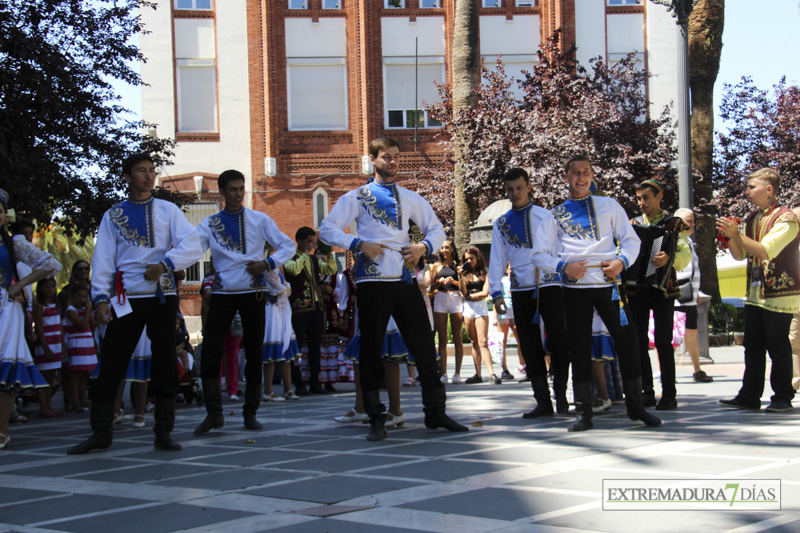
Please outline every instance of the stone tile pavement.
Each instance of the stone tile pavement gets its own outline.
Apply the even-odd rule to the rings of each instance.
[[[574,434],[565,431],[572,416],[530,421],[519,416],[534,405],[528,384],[448,385],[448,413],[471,427],[467,434],[424,430],[418,387],[404,387],[402,399],[407,418],[406,426],[390,430],[387,440],[377,443],[366,442],[367,425],[338,425],[331,418],[350,409],[354,394],[345,392],[264,405],[258,415],[265,429],[256,433],[242,429],[239,404],[226,402],[227,426],[201,439],[191,433],[204,416],[203,408],[179,406],[174,436],[183,444],[183,451],[175,453],[153,451],[151,430],[130,428],[130,418],[117,429],[111,450],[82,456],[65,456],[65,449],[88,435],[88,415],[71,414],[52,420],[38,420],[34,414],[28,424],[12,427],[12,443],[0,453],[0,531],[225,532],[460,532],[542,532],[800,531],[800,413],[774,414],[725,410],[715,405],[716,399],[735,395],[741,375],[742,348],[720,348],[711,353],[717,364],[705,367],[715,383],[693,384],[690,367],[678,367],[679,410],[663,413],[664,426],[652,429],[627,420],[622,404],[595,418],[595,430]],[[600,498],[603,479],[704,479],[717,478],[782,479],[782,511],[603,511]]]

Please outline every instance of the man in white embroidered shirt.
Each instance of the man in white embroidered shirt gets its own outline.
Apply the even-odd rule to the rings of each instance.
[[[553,209],[554,218],[543,224],[534,243],[533,262],[537,267],[562,273],[564,305],[572,359],[573,385],[577,419],[567,430],[580,431],[592,429],[591,353],[593,308],[597,310],[613,339],[618,353],[628,417],[633,420],[640,420],[649,426],[659,426],[661,420],[647,412],[642,405],[642,393],[639,358],[635,329],[628,323],[619,292],[619,275],[638,254],[640,242],[623,208],[612,198],[592,195],[594,175],[589,157],[581,154],[570,157],[565,166],[565,177],[569,191],[569,200]],[[560,250],[555,256],[552,250]]]
[[[265,324],[265,273],[279,267],[294,254],[294,242],[280,231],[274,221],[264,213],[244,207],[245,176],[237,170],[225,170],[218,178],[218,187],[226,203],[223,210],[203,220],[197,229],[202,251],[210,249],[216,272],[203,333],[204,338],[201,365],[201,371],[207,417],[193,432],[196,436],[224,426],[219,372],[223,353],[223,341],[238,310],[242,321],[246,385],[243,415],[245,429],[260,430],[262,426],[256,418],[256,412],[260,404],[262,376],[262,352]],[[267,242],[276,251],[264,261],[264,249]]]
[[[114,413],[114,402],[119,384],[125,376],[133,352],[145,327],[152,346],[151,389],[155,398],[154,427],[156,450],[177,451],[182,447],[170,437],[174,422],[178,375],[176,358],[175,329],[178,301],[174,272],[185,269],[195,263],[201,256],[199,241],[194,228],[175,204],[155,198],[150,194],[155,184],[156,171],[152,158],[147,154],[133,154],[122,163],[123,175],[129,186],[129,198],[108,210],[103,216],[98,232],[92,262],[92,298],[96,305],[96,314],[99,324],[109,324],[103,341],[99,376],[91,391],[91,408],[90,421],[93,433],[89,439],[67,450],[67,454],[82,454],[97,449],[105,449],[111,445]]]
[[[422,295],[414,282],[412,270],[422,255],[439,249],[446,236],[429,203],[419,195],[395,184],[400,154],[399,142],[389,138],[380,138],[370,142],[369,151],[375,171],[375,180],[347,193],[339,199],[320,227],[320,237],[323,241],[358,253],[353,269],[361,335],[360,369],[365,411],[370,417],[370,431],[366,439],[373,441],[382,440],[386,435],[384,415],[385,407],[380,401],[379,392],[384,373],[380,354],[389,317],[394,318],[410,352],[414,354],[421,382],[425,424],[430,429],[445,428],[451,431],[464,431],[468,430],[445,415],[446,394],[435,359],[436,351]],[[412,217],[427,238],[420,243],[410,244],[407,224]],[[344,232],[355,220],[358,237]]]

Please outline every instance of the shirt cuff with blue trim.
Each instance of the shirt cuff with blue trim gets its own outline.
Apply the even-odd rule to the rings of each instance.
[[[355,252],[360,251],[362,245],[364,241],[360,239],[356,238],[354,238],[349,247],[350,252]]]
[[[164,260],[163,260],[159,263],[164,269],[164,274],[168,274],[172,273],[175,269],[174,263],[168,258],[166,256]]]

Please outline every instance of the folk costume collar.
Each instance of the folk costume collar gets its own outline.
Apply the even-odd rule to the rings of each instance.
[[[383,224],[391,227],[397,230],[403,230],[403,221],[402,206],[397,185],[394,182],[389,184],[377,181],[373,181],[362,186],[357,189],[357,195],[360,205],[376,220]]]
[[[130,198],[114,206],[109,212],[111,222],[129,245],[150,248],[155,248],[154,219],[154,199],[151,195],[147,200],[137,200]]]
[[[244,255],[247,253],[245,208],[241,207],[238,211],[232,212],[226,210],[222,210],[216,214],[209,217],[208,222],[210,229],[215,240],[223,249]]]
[[[597,241],[602,237],[599,234],[595,207],[592,195],[590,194],[581,198],[571,198],[559,206],[552,210],[559,224],[566,233],[573,238],[586,239]]]
[[[658,214],[651,218],[642,213],[642,220],[645,225],[656,225],[667,216],[663,210]]]
[[[497,219],[498,228],[508,244],[516,248],[533,248],[533,238],[530,220],[533,203],[529,203],[524,206],[519,208],[513,208]]]

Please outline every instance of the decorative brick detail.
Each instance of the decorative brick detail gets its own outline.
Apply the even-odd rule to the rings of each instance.
[[[175,139],[178,142],[220,142],[220,135],[219,133],[181,132],[176,132]]]

